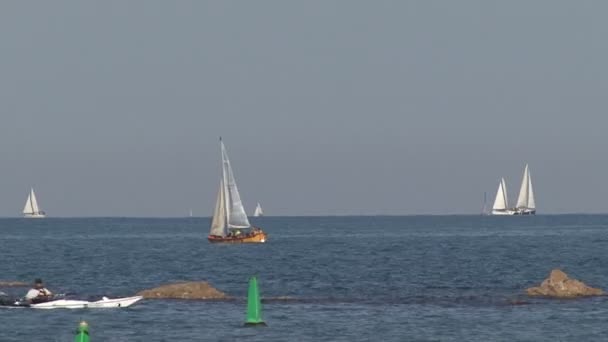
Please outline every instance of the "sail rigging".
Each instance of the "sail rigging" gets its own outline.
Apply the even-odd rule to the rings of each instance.
[[[222,177],[220,181],[220,185],[210,231],[210,235],[221,236],[226,236],[229,229],[245,229],[251,227],[243,206],[225,146],[220,138],[222,165]]]
[[[228,213],[227,218],[227,223],[230,228],[249,228],[250,226],[247,216],[241,201],[236,182],[231,166],[226,149],[222,141],[220,141],[222,154],[223,175],[224,177],[223,181],[225,185],[226,193],[225,192],[226,200],[228,205],[226,209]]]

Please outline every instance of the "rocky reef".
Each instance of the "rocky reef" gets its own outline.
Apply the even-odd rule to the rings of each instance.
[[[578,280],[569,278],[567,274],[558,269],[553,269],[548,278],[543,281],[540,286],[528,288],[525,292],[530,296],[538,296],[554,298],[572,298],[590,296],[598,296],[603,294],[602,289],[591,287]]]
[[[25,282],[15,281],[4,281],[0,280],[0,287],[26,287],[32,285],[30,284]]]
[[[209,300],[228,299],[229,297],[224,293],[211,286],[208,282],[200,281],[194,282],[181,282],[163,285],[155,288],[141,291],[137,294],[147,299],[182,299],[205,300]]]

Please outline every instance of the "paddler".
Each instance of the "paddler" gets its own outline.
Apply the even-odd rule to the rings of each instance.
[[[48,301],[52,298],[52,292],[45,288],[42,279],[39,278],[35,279],[33,288],[28,291],[25,297],[26,301],[31,304],[41,303]]]

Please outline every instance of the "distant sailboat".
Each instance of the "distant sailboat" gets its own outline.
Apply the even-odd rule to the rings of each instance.
[[[506,187],[506,183],[504,178],[501,178],[498,188],[494,203],[492,209],[492,215],[512,215],[515,213],[508,208],[508,199]]]
[[[535,204],[534,193],[532,185],[531,177],[528,164],[526,164],[518,198],[515,210],[517,215],[534,215],[536,212]]]
[[[191,208],[189,212],[189,217],[193,217],[193,212]]]
[[[254,212],[253,216],[256,217],[264,216],[264,213],[259,202],[258,202]]]
[[[40,210],[36,196],[32,187],[27,199],[23,211],[24,217],[29,218],[43,218],[47,215],[44,211]]]
[[[220,142],[222,161],[222,175],[209,235],[208,240],[213,243],[215,242],[240,243],[264,243],[268,237],[261,229],[251,226],[241,201],[234,176],[225,146],[220,137]]]
[[[529,168],[530,167],[526,164],[518,198],[515,208],[509,208],[508,204],[508,200],[505,180],[502,178],[498,188],[492,211],[492,215],[535,215],[536,212],[534,194]]]

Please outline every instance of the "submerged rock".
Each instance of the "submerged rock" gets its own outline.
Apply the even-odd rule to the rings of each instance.
[[[31,284],[23,282],[15,281],[1,281],[0,279],[0,287],[26,287],[31,285]]]
[[[142,291],[137,294],[147,299],[195,299],[199,300],[220,299],[224,299],[228,298],[224,293],[214,288],[207,282],[181,282],[166,285]]]
[[[532,304],[531,302],[523,300],[515,299],[511,300],[506,301],[507,305],[515,306],[524,305],[528,305]]]
[[[602,295],[603,293],[602,289],[590,287],[578,280],[569,278],[567,274],[558,269],[551,270],[551,272],[549,277],[542,282],[540,286],[528,288],[526,291],[529,296],[540,296],[558,298],[572,298],[586,296],[595,296]]]

